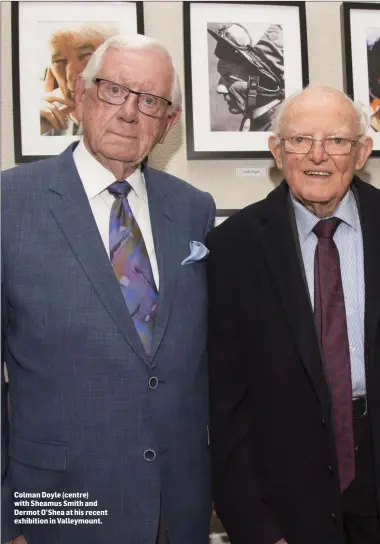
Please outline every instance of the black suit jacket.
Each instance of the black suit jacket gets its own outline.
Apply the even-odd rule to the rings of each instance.
[[[287,204],[288,185],[284,182],[264,200],[249,206],[226,221],[209,235],[208,244],[210,251],[208,262],[210,311],[209,332],[209,347],[211,378],[211,438],[214,466],[214,494],[216,509],[229,534],[232,544],[272,544],[283,537],[291,544],[343,544],[344,540],[340,506],[340,495],[336,456],[333,443],[329,390],[325,379],[310,301]],[[368,358],[367,373],[367,388],[370,420],[373,437],[377,480],[379,484],[377,496],[380,502],[380,191],[356,178],[353,182],[359,203],[363,237],[366,293],[365,304],[365,333]]]

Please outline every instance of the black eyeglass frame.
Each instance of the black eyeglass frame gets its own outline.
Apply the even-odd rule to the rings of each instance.
[[[117,106],[123,105],[126,101],[128,97],[131,93],[138,96],[138,97],[143,96],[151,96],[163,100],[167,102],[167,106],[164,112],[160,116],[148,114],[140,110],[139,105],[139,98],[137,102],[137,107],[140,113],[147,116],[152,118],[159,119],[163,117],[166,112],[168,107],[172,105],[172,102],[165,98],[151,93],[135,91],[127,87],[116,82],[112,81],[102,78],[93,78],[93,82],[97,84],[97,95],[98,99],[110,105]],[[102,81],[113,84],[121,88],[126,90],[128,93],[124,100],[121,104],[114,104],[103,99],[99,97],[99,83],[104,82]]]
[[[280,142],[284,142],[284,148],[286,153],[293,154],[300,154],[304,155],[309,154],[313,146],[314,141],[318,141],[322,142],[323,149],[328,155],[332,155],[347,156],[351,154],[353,146],[359,141],[362,135],[360,135],[353,139],[341,137],[322,138],[316,138],[309,136],[295,135],[297,136],[291,136],[284,138],[280,138]],[[347,153],[329,153],[326,149],[324,143],[327,140],[332,140],[337,138],[351,143],[350,151]],[[288,151],[285,145],[286,141],[297,137],[301,137],[311,142],[309,150],[305,152]]]

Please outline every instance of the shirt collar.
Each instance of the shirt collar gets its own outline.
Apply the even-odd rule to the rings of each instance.
[[[115,176],[94,158],[87,149],[82,139],[73,152],[73,158],[81,180],[83,184],[88,200],[91,200],[97,196],[115,182]],[[138,168],[126,179],[130,184],[132,189],[140,200],[146,200],[146,189],[145,180],[140,168]]]
[[[317,223],[321,219],[317,217],[298,201],[295,198],[290,190],[291,200],[294,208],[297,226],[297,227],[301,241],[304,241],[310,234]],[[331,217],[336,217],[340,219],[356,231],[359,227],[359,216],[355,198],[351,190],[349,190]]]

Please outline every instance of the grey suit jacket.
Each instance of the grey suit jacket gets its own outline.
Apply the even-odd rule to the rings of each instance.
[[[62,544],[120,542],[127,544],[154,544],[162,498],[170,544],[207,544],[210,509],[210,464],[208,446],[208,382],[206,352],[206,320],[207,302],[205,265],[202,261],[181,267],[181,262],[188,254],[191,239],[203,242],[214,221],[215,207],[211,196],[170,175],[148,168],[144,171],[160,279],[159,303],[151,359],[147,358],[124,301],[72,158],[73,147],[69,147],[61,156],[5,171],[2,176],[3,268],[3,324],[4,354],[9,374],[10,420],[4,422],[3,540],[7,540],[20,532],[20,526],[12,523],[13,492],[88,492],[88,501],[98,501],[96,507],[79,506],[76,510],[102,510],[101,524],[23,524],[21,530],[29,544]],[[56,507],[52,509],[65,514],[52,517],[73,518],[65,513],[75,507]],[[19,510],[37,510],[30,506]]]

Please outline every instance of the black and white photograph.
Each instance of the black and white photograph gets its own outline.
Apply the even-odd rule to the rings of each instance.
[[[244,24],[236,23],[209,23],[207,29],[209,34],[208,41],[210,108],[210,131],[269,131],[275,114],[285,95],[283,34],[282,25],[251,23]]]
[[[189,159],[238,158],[270,157],[267,141],[277,111],[285,97],[299,90],[308,83],[307,41],[304,2],[246,2],[242,3],[212,2],[185,2],[184,7],[184,35],[187,151]]]
[[[14,46],[13,53],[13,82],[14,102],[19,106],[15,108],[15,150],[18,162],[27,162],[58,154],[72,141],[79,138],[81,129],[75,114],[74,94],[77,77],[85,68],[93,52],[107,39],[122,32],[136,32],[138,28],[143,32],[142,5],[135,2],[72,2],[12,2],[12,29]]]
[[[344,2],[342,6],[344,41],[344,50],[346,85],[346,91],[354,100],[362,104],[368,113],[370,124],[370,135],[374,141],[372,156],[380,156],[380,3],[358,3]]]

